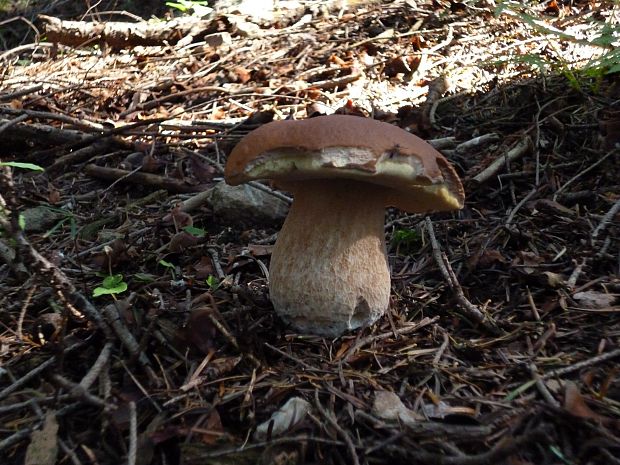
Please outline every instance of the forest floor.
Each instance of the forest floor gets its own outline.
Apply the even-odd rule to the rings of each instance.
[[[186,34],[146,45],[128,40],[115,45],[101,36],[77,46],[62,31],[54,36],[38,22],[26,40],[8,30],[27,23],[27,15],[3,25],[6,50],[0,53],[0,161],[35,164],[1,167],[0,194],[0,463],[4,464],[400,464],[620,464],[620,101],[617,2],[596,0],[500,8],[492,2],[397,1],[338,5],[321,2],[289,2],[285,9],[258,17],[222,9]],[[454,164],[465,186],[466,206],[458,212],[417,215],[389,209],[385,228],[392,278],[390,313],[374,325],[333,339],[297,334],[276,317],[268,297],[268,260],[281,220],[249,220],[239,210],[220,214],[203,194],[221,182],[227,154],[247,131],[273,119],[302,118],[334,112],[372,117],[397,125],[431,141]],[[63,19],[90,20],[107,18],[97,7]],[[265,186],[264,193],[286,203],[286,197]],[[111,19],[134,21],[126,13]]]

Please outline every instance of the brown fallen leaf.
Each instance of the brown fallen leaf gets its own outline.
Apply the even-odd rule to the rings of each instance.
[[[26,451],[26,456],[24,461],[24,465],[55,465],[58,452],[58,443],[57,439],[58,428],[58,424],[55,411],[48,411],[45,416],[42,430],[34,431],[31,436],[31,441]]]
[[[214,310],[204,307],[193,310],[190,315],[186,326],[183,330],[183,340],[192,344],[206,355],[210,350],[214,348],[214,340],[217,334],[217,331],[212,321],[209,317]]]
[[[568,381],[565,384],[565,389],[564,408],[570,413],[575,416],[596,421],[606,426],[615,426],[616,428],[620,427],[620,422],[608,417],[599,414],[593,411],[587,404],[579,389],[575,383]]]
[[[168,251],[175,253],[181,252],[192,246],[194,246],[199,243],[200,239],[193,235],[184,231],[175,234],[171,239],[168,245]]]
[[[182,211],[182,204],[178,203],[171,211],[171,212],[164,216],[162,220],[164,224],[173,224],[178,231],[188,226],[193,226],[193,219],[191,215]]]

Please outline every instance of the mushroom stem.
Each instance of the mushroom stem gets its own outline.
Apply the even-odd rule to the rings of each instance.
[[[388,309],[390,290],[390,278],[384,236],[384,221],[385,189],[371,184],[350,180],[322,180],[297,181],[292,188],[294,201],[277,240],[272,254],[270,268],[270,297],[279,316],[299,330],[327,336],[336,336],[347,330],[373,323]]]

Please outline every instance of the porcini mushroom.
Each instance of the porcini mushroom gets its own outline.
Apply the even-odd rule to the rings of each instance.
[[[454,169],[444,157],[425,141],[394,125],[356,116],[330,115],[303,120],[277,121],[266,124],[251,132],[238,143],[228,158],[225,171],[226,182],[235,185],[254,180],[273,179],[277,186],[292,193],[294,201],[278,237],[271,256],[269,289],[274,308],[281,318],[300,331],[327,336],[337,336],[348,330],[371,324],[384,314],[388,307],[391,286],[384,234],[385,207],[393,206],[408,212],[444,211],[462,208],[464,200],[463,187]]]

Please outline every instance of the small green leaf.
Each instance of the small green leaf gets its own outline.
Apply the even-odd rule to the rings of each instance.
[[[120,285],[123,281],[123,277],[122,274],[116,274],[114,275],[110,275],[105,277],[102,284],[104,288],[110,289],[115,288]]]
[[[182,230],[184,231],[191,235],[195,237],[202,238],[206,236],[207,232],[203,229],[192,226],[187,226]]]
[[[0,166],[8,166],[16,168],[29,169],[35,171],[44,171],[44,168],[38,165],[30,163],[18,162],[0,162]]]
[[[213,276],[214,275],[209,275],[207,279],[206,278],[206,282],[212,291],[216,291],[220,284],[220,283],[217,277]]]
[[[175,266],[171,263],[163,259],[160,259],[158,263],[163,266],[174,270]]]
[[[26,220],[23,214],[20,213],[18,217],[18,224],[20,228],[22,231],[25,230],[26,222]]]
[[[126,282],[121,282],[116,286],[112,288],[98,287],[93,290],[93,297],[97,297],[103,295],[109,295],[121,293],[127,290],[128,286]]]
[[[393,239],[395,243],[399,244],[403,243],[406,244],[410,244],[419,240],[419,234],[415,230],[407,229],[399,229],[394,232]]]

